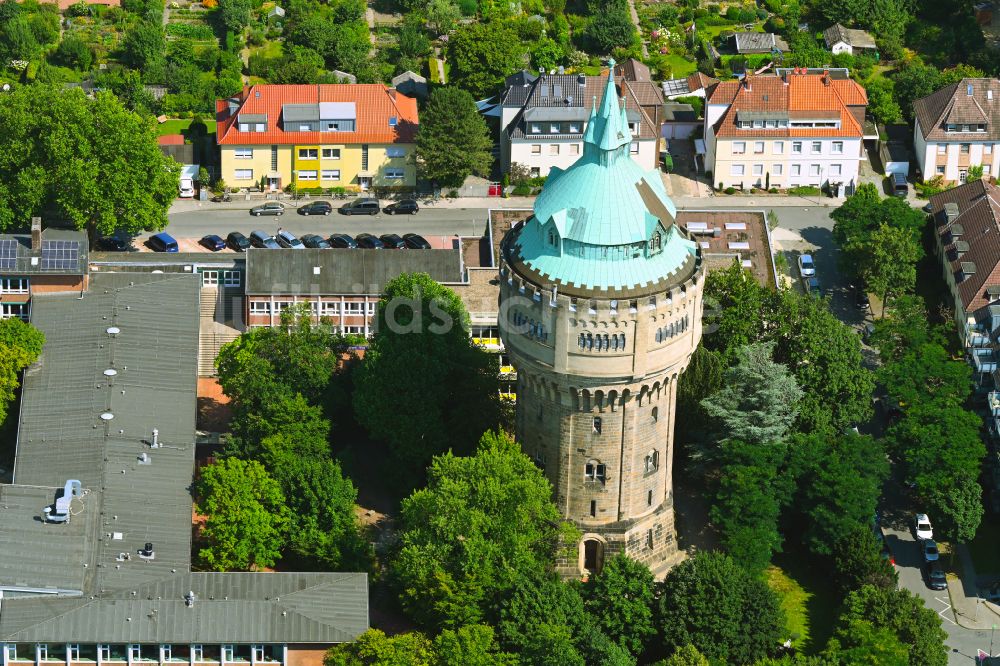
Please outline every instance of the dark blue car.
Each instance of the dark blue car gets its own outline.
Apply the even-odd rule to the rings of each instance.
[[[226,248],[226,241],[217,235],[210,234],[201,238],[200,244],[213,252],[222,250]]]
[[[177,253],[179,251],[177,241],[168,234],[166,233],[159,233],[150,237],[148,241],[149,247],[153,250],[159,252]]]

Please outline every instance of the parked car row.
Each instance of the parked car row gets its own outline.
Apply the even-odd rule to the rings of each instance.
[[[202,238],[200,244],[210,250],[217,251],[227,247],[237,252],[245,252],[248,248],[277,249],[303,249],[307,248],[320,249],[336,248],[349,249],[431,249],[429,242],[418,234],[408,233],[401,236],[396,234],[384,234],[378,237],[368,233],[359,234],[355,237],[345,234],[335,234],[325,238],[317,234],[305,234],[300,238],[289,232],[281,229],[273,236],[266,231],[256,230],[247,236],[239,232],[231,232],[224,240],[216,235],[209,235]]]
[[[350,215],[375,215],[381,212],[388,214],[416,214],[419,210],[419,206],[416,200],[410,199],[404,199],[382,207],[378,199],[369,197],[359,197],[338,207],[339,214]],[[333,206],[329,201],[316,200],[301,206],[297,209],[300,215],[308,216],[313,215],[330,215],[333,211]],[[284,205],[278,202],[268,202],[250,209],[250,214],[254,216],[271,215],[279,216],[284,214],[285,209]]]

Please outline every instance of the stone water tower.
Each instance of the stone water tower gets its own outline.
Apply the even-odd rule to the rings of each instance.
[[[565,171],[554,167],[535,203],[533,216],[507,233],[501,247],[500,333],[518,374],[516,424],[518,442],[543,469],[553,485],[558,508],[584,533],[574,557],[559,563],[564,576],[578,577],[598,572],[606,558],[621,551],[648,565],[659,578],[682,557],[675,540],[672,482],[672,451],[677,381],[701,338],[703,269],[700,247],[675,222],[676,212],[657,171],[646,172],[629,156],[632,139],[625,107],[620,105],[613,79],[610,75],[602,100],[592,108],[583,137],[583,156]]]

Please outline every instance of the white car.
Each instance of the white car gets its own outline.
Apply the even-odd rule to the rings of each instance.
[[[193,180],[189,178],[181,178],[180,182],[179,195],[182,198],[193,198],[195,193],[193,185]]]
[[[915,533],[918,540],[933,540],[933,532],[931,522],[926,514],[920,513],[915,516]]]
[[[814,276],[816,272],[812,257],[808,254],[798,255],[798,264],[800,275],[804,278]]]

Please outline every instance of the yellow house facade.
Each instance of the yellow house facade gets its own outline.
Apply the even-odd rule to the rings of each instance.
[[[220,146],[221,174],[227,186],[241,188],[260,187],[263,178],[265,191],[279,191],[294,181],[299,188],[344,188],[348,190],[364,191],[372,187],[411,188],[416,185],[416,170],[413,156],[415,144],[352,145],[348,144],[310,144],[306,145],[242,146]]]
[[[268,85],[247,87],[237,97],[218,101],[217,108],[221,176],[229,187],[249,188],[258,187],[266,191],[280,191],[293,184],[298,188],[343,188],[350,191],[366,191],[372,188],[413,189],[416,184],[414,138],[418,122],[415,101],[381,84],[304,86]]]

